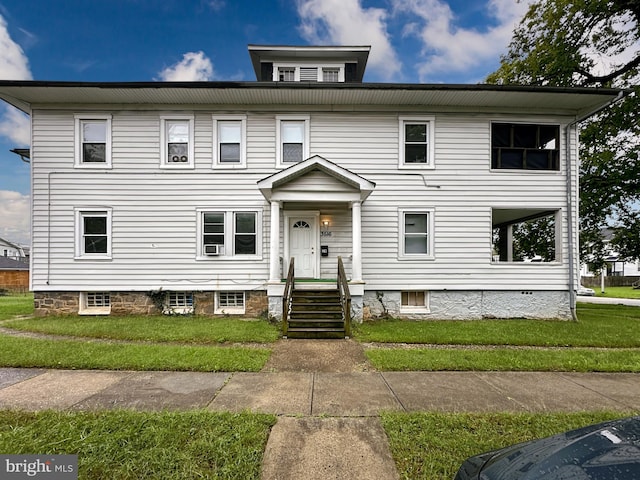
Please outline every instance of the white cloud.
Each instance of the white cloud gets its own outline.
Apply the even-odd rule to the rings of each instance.
[[[391,43],[386,24],[388,14],[386,10],[378,8],[363,8],[359,0],[298,0],[297,5],[299,15],[301,19],[299,30],[302,37],[312,44],[349,45],[371,45],[371,51],[368,63],[368,69],[376,72],[378,76],[387,81],[392,80],[397,81],[401,68],[401,63]]]
[[[0,14],[0,78],[4,80],[31,80],[32,76],[29,67],[29,62],[21,47],[13,41],[9,34],[5,19]],[[13,107],[6,106],[3,108],[4,112],[0,118],[0,135],[14,142],[16,147],[28,146],[30,142],[30,122],[27,116]]]
[[[517,2],[513,0],[489,0],[485,6],[488,16],[494,18],[494,25],[484,30],[457,27],[455,14],[444,0],[392,0],[395,12],[409,14],[418,20],[405,27],[405,35],[416,36],[422,43],[422,55],[425,60],[416,65],[422,82],[430,81],[444,73],[450,73],[470,71],[489,62],[493,64],[506,49],[511,39],[514,28],[527,11],[529,1]]]
[[[19,193],[14,191],[0,190],[0,237],[12,242],[26,245],[30,244],[30,196]]]
[[[158,74],[161,81],[209,81],[213,79],[213,65],[209,58],[201,51],[197,52],[189,52],[184,54],[182,60],[171,66],[166,68]]]

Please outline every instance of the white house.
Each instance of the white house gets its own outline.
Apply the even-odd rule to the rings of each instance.
[[[28,263],[28,248],[22,246],[16,243],[0,238],[0,256],[8,258],[14,260]]]
[[[578,122],[619,98],[622,93],[614,89],[554,88],[524,86],[362,83],[370,47],[294,47],[250,45],[249,51],[257,82],[186,82],[92,83],[33,81],[0,81],[0,98],[32,115],[32,286],[38,312],[114,313],[152,311],[160,303],[165,310],[254,315],[266,312],[280,318],[288,268],[294,258],[295,287],[320,289],[336,283],[339,256],[344,263],[355,319],[386,314],[414,318],[462,319],[518,317],[571,318],[580,273],[577,252]],[[555,258],[547,262],[513,262],[511,252],[511,225],[543,216],[552,218],[555,226]]]

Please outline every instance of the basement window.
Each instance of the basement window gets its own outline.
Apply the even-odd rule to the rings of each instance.
[[[164,314],[175,315],[185,315],[194,313],[193,293],[189,292],[168,292],[165,303]]]
[[[429,313],[428,298],[428,292],[424,291],[401,291],[401,313]]]
[[[79,313],[81,315],[109,315],[111,310],[110,296],[110,292],[80,292]]]
[[[215,314],[245,314],[245,293],[242,291],[221,291],[217,292]]]

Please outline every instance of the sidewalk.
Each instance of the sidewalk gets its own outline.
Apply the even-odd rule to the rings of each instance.
[[[636,306],[640,306],[640,299],[613,298],[609,297],[583,296],[580,296],[577,298],[577,302],[587,303],[602,304],[619,305]]]

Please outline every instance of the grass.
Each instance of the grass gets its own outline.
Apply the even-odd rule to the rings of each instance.
[[[248,321],[229,318],[216,318],[200,316],[174,316],[158,315],[156,316],[67,316],[23,319],[4,322],[3,326],[18,330],[51,334],[93,338],[166,343],[175,342],[180,343],[209,345],[230,342],[273,342],[278,338],[279,332],[277,326],[264,320]]]
[[[198,411],[182,412],[144,413],[120,411],[89,413],[83,412],[72,413],[47,411],[35,413],[0,410],[0,451],[4,454],[78,454],[79,478],[88,480],[99,479],[121,480],[130,479],[162,479],[166,480],[192,478],[223,479],[259,479],[263,454],[271,427],[276,423],[274,415],[217,413]]]
[[[604,295],[603,293],[602,295],[600,287],[594,287],[595,292],[597,297],[621,298],[636,299],[640,299],[640,289],[633,289],[633,287],[627,286],[623,287],[606,287]]]
[[[640,347],[640,308],[627,306],[612,305],[578,304],[579,322],[550,320],[522,320],[426,321],[422,322],[394,320],[367,322],[357,327],[355,335],[358,340],[365,342],[475,345],[567,346],[574,347],[591,347],[636,348]]]
[[[376,369],[384,371],[545,371],[596,372],[640,372],[640,350],[617,349],[612,350],[572,349],[512,349],[508,348],[486,349],[425,348],[415,349],[382,348],[366,350],[365,354]]]
[[[543,437],[607,420],[621,417],[621,413],[602,412],[590,413],[515,414],[505,413],[479,414],[419,413],[406,414],[402,413],[386,413],[381,415],[383,426],[389,438],[391,450],[401,478],[415,480],[449,480],[453,478],[461,463],[470,456],[521,442]]]
[[[33,299],[33,294],[28,294],[20,295],[15,294],[11,295],[0,296],[0,321],[19,315],[32,315],[34,310]]]

